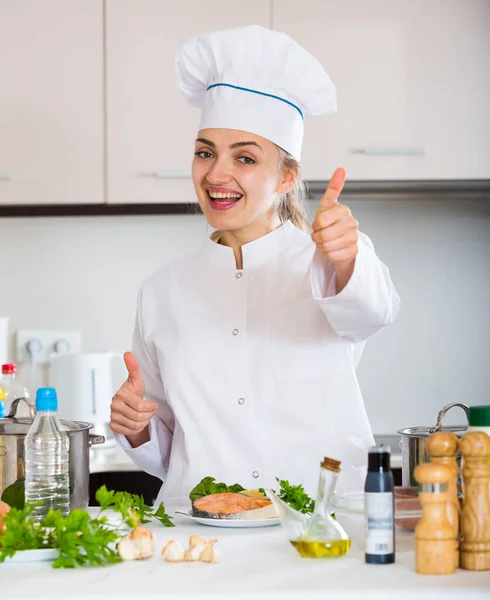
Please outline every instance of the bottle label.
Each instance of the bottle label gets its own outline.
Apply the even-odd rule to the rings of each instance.
[[[365,550],[366,554],[377,555],[394,554],[393,493],[388,491],[387,493],[365,493]]]

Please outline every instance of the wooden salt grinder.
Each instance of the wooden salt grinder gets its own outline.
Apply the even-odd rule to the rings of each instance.
[[[460,508],[457,490],[457,485],[459,473],[459,469],[456,458],[459,442],[456,434],[449,432],[437,432],[429,436],[426,447],[431,457],[433,463],[445,465],[451,470],[451,477],[448,490],[449,497],[447,508],[447,516],[450,523],[453,528],[453,533],[455,541],[455,549],[454,553],[455,567],[459,567],[459,534]]]
[[[452,475],[450,469],[445,465],[433,463],[428,463],[417,466],[414,472],[414,476],[421,486],[419,497],[422,504],[423,512],[422,517],[415,529],[416,549],[416,572],[422,574],[450,574],[455,572],[456,567],[454,557],[454,531],[447,515],[447,506],[449,497],[448,488]]]
[[[462,540],[461,545],[461,567],[470,570],[490,570],[490,467],[489,463],[490,451],[490,436],[483,432],[470,432],[464,435],[460,443],[460,449],[464,459],[463,473],[464,489],[464,501],[461,519]]]

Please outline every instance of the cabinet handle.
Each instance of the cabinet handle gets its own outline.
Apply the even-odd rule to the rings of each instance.
[[[372,146],[356,149],[350,150],[355,153],[370,155],[402,155],[406,156],[425,155],[425,148],[421,147],[383,147]]]
[[[10,178],[9,174],[5,173],[0,173],[0,180],[9,180]]]
[[[192,177],[189,173],[179,172],[178,172],[157,171],[153,173],[153,177],[160,179],[188,179]]]

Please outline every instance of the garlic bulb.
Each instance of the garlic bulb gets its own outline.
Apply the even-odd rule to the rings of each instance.
[[[200,559],[202,562],[213,563],[218,563],[220,559],[220,554],[218,550],[213,547],[218,540],[211,540],[207,542],[201,555]]]
[[[120,541],[117,547],[120,556],[124,561],[137,560],[140,556],[140,552],[136,545],[124,536]]]
[[[118,552],[123,560],[137,560],[146,558],[150,558],[153,554],[155,547],[155,539],[153,533],[140,524],[126,536],[121,539],[118,545]]]
[[[166,562],[180,562],[184,560],[184,551],[181,545],[177,542],[171,539],[164,547],[162,550],[162,554],[163,558]]]
[[[133,531],[128,534],[128,539],[134,543],[140,550],[141,554],[141,558],[147,558],[152,557],[155,549],[155,538],[153,533],[142,525],[138,525]]]

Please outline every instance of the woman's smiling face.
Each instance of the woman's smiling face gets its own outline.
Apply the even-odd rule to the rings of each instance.
[[[288,191],[291,187],[290,178],[279,170],[279,149],[275,144],[265,138],[243,131],[217,128],[200,130],[195,145],[192,173],[193,181],[199,202],[209,224],[216,229],[223,231],[235,230],[255,224],[261,224],[272,217],[276,210],[279,195]]]

